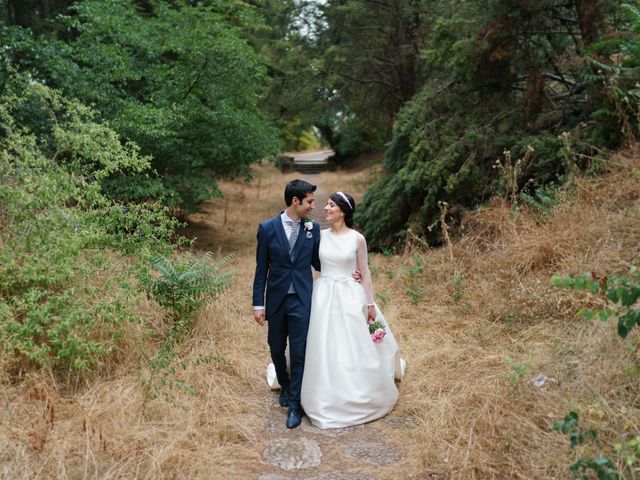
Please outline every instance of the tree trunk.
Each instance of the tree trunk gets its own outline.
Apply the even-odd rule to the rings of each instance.
[[[529,78],[527,94],[525,101],[525,108],[524,108],[526,123],[526,127],[529,129],[533,129],[535,124],[534,122],[535,118],[542,110],[544,89],[545,85],[544,78],[541,72],[534,64],[529,67]]]
[[[397,112],[405,102],[412,98],[416,91],[416,87],[417,75],[416,71],[417,59],[419,52],[416,46],[415,32],[416,32],[418,25],[413,24],[417,17],[410,15],[409,8],[397,0],[394,4],[395,30],[391,55],[397,59],[398,63],[393,72],[394,82],[397,86],[399,94],[399,99],[394,102],[393,113]]]
[[[583,46],[587,46],[597,41],[598,37],[598,28],[602,20],[602,0],[575,0],[577,14],[579,26],[583,43]]]
[[[6,0],[6,20],[7,24],[20,26],[26,28],[31,28],[37,30],[40,25],[42,20],[49,18],[68,6],[71,2],[67,0]]]
[[[31,1],[23,0],[7,0],[8,22],[11,25],[15,25],[27,28],[31,26],[31,14],[33,7]]]

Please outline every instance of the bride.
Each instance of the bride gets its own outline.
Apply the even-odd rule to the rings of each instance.
[[[351,196],[342,192],[336,192],[330,196],[324,210],[331,228],[322,230],[319,250],[321,273],[314,283],[301,394],[301,405],[313,425],[323,429],[344,427],[368,422],[382,417],[391,411],[397,401],[398,393],[394,380],[402,377],[404,366],[396,341],[379,309],[375,305],[371,279],[368,267],[366,242],[364,236],[352,228],[355,203]],[[384,325],[384,332],[369,334],[369,326],[375,321]],[[356,282],[351,275],[355,269],[361,272],[361,283]]]

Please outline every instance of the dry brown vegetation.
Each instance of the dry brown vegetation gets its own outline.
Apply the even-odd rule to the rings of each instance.
[[[401,447],[401,463],[369,471],[379,479],[426,478],[432,471],[451,479],[492,478],[548,479],[568,477],[568,466],[574,458],[566,438],[551,430],[551,425],[575,408],[583,422],[600,431],[602,452],[612,454],[611,445],[625,434],[640,432],[639,332],[623,340],[617,337],[614,324],[588,323],[574,315],[588,298],[549,286],[552,273],[579,273],[588,270],[622,274],[640,258],[640,160],[619,155],[613,158],[611,172],[597,179],[580,179],[565,190],[562,204],[543,216],[522,208],[515,217],[503,199],[468,215],[463,221],[465,235],[448,248],[429,250],[417,239],[409,239],[403,255],[371,255],[371,264],[376,292],[408,363],[407,377],[399,386],[401,396],[393,415],[411,417],[413,429],[387,432],[388,442]],[[283,185],[297,174],[282,175],[269,165],[260,165],[251,184],[228,182],[221,184],[226,197],[208,204],[202,214],[194,215],[188,234],[197,236],[196,248],[237,254],[232,266],[237,269],[232,287],[202,311],[195,328],[180,350],[184,359],[215,358],[210,363],[192,364],[175,375],[197,389],[195,397],[175,390],[170,402],[160,399],[145,402],[140,379],[150,375],[131,349],[110,375],[73,390],[36,374],[17,386],[5,380],[0,387],[0,478],[255,478],[265,467],[260,458],[269,436],[264,431],[265,400],[270,394],[262,377],[268,358],[265,330],[254,324],[249,314],[256,224],[281,208]],[[318,208],[329,193],[340,188],[360,198],[375,173],[360,171],[323,173],[312,179],[320,185]],[[540,372],[556,380],[543,392],[526,382]],[[159,317],[158,309],[152,304],[142,305],[149,320]],[[317,474],[329,472],[330,455],[326,455]],[[380,421],[371,428],[384,429]]]

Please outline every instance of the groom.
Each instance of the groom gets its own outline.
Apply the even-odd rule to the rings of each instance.
[[[281,386],[279,401],[281,406],[289,406],[286,427],[295,429],[301,422],[300,394],[305,360],[306,341],[309,324],[313,281],[311,269],[320,270],[319,250],[320,236],[319,226],[308,218],[314,207],[314,194],[316,186],[302,180],[293,180],[286,185],[284,196],[287,207],[282,213],[259,224],[257,236],[256,266],[253,288],[253,299],[254,319],[261,327],[268,320],[268,342],[278,381]],[[290,376],[287,370],[285,352],[288,337],[289,342]]]

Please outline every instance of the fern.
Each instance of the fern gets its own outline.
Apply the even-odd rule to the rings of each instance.
[[[630,4],[621,4],[621,10],[627,14],[627,18],[631,21],[631,26],[634,31],[640,31],[640,9],[636,5]]]
[[[208,301],[213,298],[228,286],[234,271],[221,272],[221,269],[233,259],[233,255],[229,254],[215,261],[212,260],[212,254],[208,252],[198,259],[192,262],[187,259],[180,260],[173,262],[162,256],[156,256],[151,262],[151,266],[159,273],[153,277],[148,271],[140,274],[139,278],[149,297],[168,310],[174,327],[189,327],[192,316]]]

